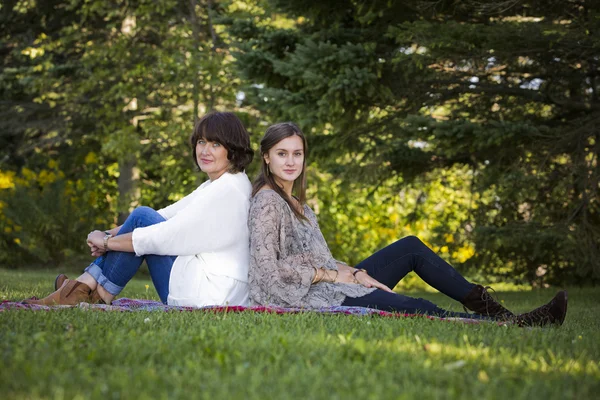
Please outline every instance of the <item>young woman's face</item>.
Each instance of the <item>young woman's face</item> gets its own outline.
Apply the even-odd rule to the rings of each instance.
[[[270,173],[274,175],[276,181],[283,183],[288,182],[293,182],[302,174],[304,159],[304,148],[302,139],[299,136],[295,135],[283,139],[270,149],[268,153],[263,156],[270,169]]]
[[[207,174],[212,181],[218,178],[230,168],[230,162],[227,157],[228,155],[228,151],[224,146],[217,142],[208,141],[201,137],[196,144],[196,154],[197,162],[201,170]]]

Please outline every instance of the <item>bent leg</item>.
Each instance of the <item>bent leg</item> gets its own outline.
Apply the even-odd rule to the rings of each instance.
[[[135,255],[135,253],[111,251],[93,261],[84,271],[95,279],[97,283],[113,296],[119,294],[136,273],[144,259]],[[145,257],[147,262],[154,285],[162,301],[166,302],[168,294],[168,286],[171,269],[176,256],[169,256],[150,255]],[[149,207],[137,207],[130,215],[122,226],[118,234],[131,233],[135,228],[148,226],[165,221],[161,215]]]
[[[173,264],[177,256],[171,256],[147,255],[145,258],[153,284],[161,300],[165,304],[167,304],[167,300],[169,289],[170,276]]]
[[[493,318],[478,314],[472,314],[449,311],[441,308],[429,301],[421,298],[414,298],[377,289],[373,292],[357,298],[346,297],[341,306],[355,306],[372,308],[384,311],[405,313],[412,314],[422,314],[443,317],[454,317],[476,319],[493,320]]]
[[[392,289],[406,274],[413,271],[427,283],[434,288],[457,301],[463,300],[473,289],[475,285],[469,282],[449,264],[437,255],[418,238],[414,236],[409,236],[397,241],[372,255],[360,263],[355,268],[365,268],[370,275]]]

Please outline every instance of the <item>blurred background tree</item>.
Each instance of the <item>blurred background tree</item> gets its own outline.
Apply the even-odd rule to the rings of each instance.
[[[255,124],[255,117],[237,106],[236,91],[239,80],[232,72],[232,58],[227,47],[227,35],[211,21],[225,10],[213,1],[70,1],[7,1],[0,10],[0,25],[2,29],[2,69],[0,83],[3,101],[0,105],[1,177],[2,233],[0,262],[13,267],[31,261],[60,263],[66,255],[85,250],[85,237],[90,230],[120,223],[136,204],[145,204],[159,208],[181,198],[205,179],[194,172],[188,141],[198,115],[214,109],[236,110],[250,128]],[[69,207],[55,208],[57,192],[46,190],[45,183],[37,178],[50,161],[62,167],[60,176],[63,186],[82,181],[70,195],[86,217],[68,229],[57,229],[57,223],[43,224],[37,217],[69,221],[76,214]],[[37,246],[49,247],[51,243],[29,242],[24,237],[67,236],[58,249],[30,250]],[[25,182],[35,204],[17,202]],[[35,219],[30,218],[33,204],[40,210]]]
[[[185,0],[99,1],[68,0],[39,2],[7,0],[0,7],[1,98],[0,105],[0,263],[14,267],[33,262],[59,262],[83,250],[83,239],[89,230],[119,223],[137,203],[160,208],[192,190],[203,178],[193,172],[187,141],[197,116],[211,110],[232,110],[242,117],[256,144],[268,124],[286,119],[297,122],[309,137],[311,206],[318,212],[321,226],[336,257],[354,263],[401,236],[417,234],[445,258],[477,279],[497,279],[539,284],[597,282],[600,277],[599,171],[598,158],[600,7],[596,2],[569,0],[443,1]]]
[[[412,190],[417,199],[404,197],[399,207],[412,209],[403,221],[427,221],[426,237],[437,249],[475,248],[472,256],[462,260],[471,270],[528,282],[597,281],[600,276],[599,170],[598,166],[600,105],[598,101],[599,77],[600,15],[598,2],[576,1],[325,1],[303,0],[291,2],[271,0],[265,10],[285,15],[288,25],[265,24],[262,18],[231,21],[230,30],[238,39],[238,65],[248,85],[246,101],[275,120],[295,120],[309,133],[313,159],[319,160],[319,169],[342,179],[341,191],[352,192],[357,185],[377,191],[386,186],[390,196],[380,207],[393,204]],[[444,203],[429,202],[440,188],[452,187]],[[372,205],[364,204],[363,213],[373,212]],[[334,228],[328,226],[329,238],[335,238]],[[450,207],[438,214],[434,209]],[[465,211],[453,212],[457,205]],[[457,200],[468,198],[468,205]]]

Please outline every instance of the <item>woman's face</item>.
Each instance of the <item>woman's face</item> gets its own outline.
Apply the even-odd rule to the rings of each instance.
[[[230,168],[230,162],[227,157],[228,155],[228,151],[224,146],[217,142],[208,141],[201,137],[196,144],[196,154],[197,162],[201,170],[209,176],[210,180],[214,180],[218,178]]]
[[[304,156],[304,150],[303,141],[299,136],[295,135],[283,139],[270,149],[268,153],[263,156],[270,169],[270,173],[274,175],[276,181],[283,184],[293,182],[299,177],[303,170]]]

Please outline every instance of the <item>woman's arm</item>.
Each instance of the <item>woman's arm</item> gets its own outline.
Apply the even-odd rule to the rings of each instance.
[[[148,254],[182,256],[198,254],[209,251],[217,251],[230,246],[240,240],[246,240],[248,200],[246,196],[231,183],[225,182],[219,185],[215,182],[209,188],[195,196],[188,206],[178,212],[171,218],[163,222],[145,227],[136,228],[132,233],[115,236],[108,240],[108,249],[114,251],[134,252],[139,256]],[[105,233],[101,231],[93,231],[88,237],[88,242],[93,256],[98,256],[104,254],[104,239]]]
[[[197,191],[207,184],[207,181],[191,193],[174,203],[157,211],[162,216],[167,220],[173,217],[180,211],[186,208],[193,200]],[[88,234],[88,245],[90,246],[92,255],[96,257],[105,253],[102,242],[99,247],[89,241],[90,237]],[[116,243],[112,237],[111,240],[118,248],[112,249],[110,250],[119,251],[125,251],[134,252],[133,247],[129,250],[121,250],[129,247],[129,245],[123,247],[127,241],[121,238]],[[122,226],[122,225],[101,232],[107,233],[115,237],[117,236]],[[99,234],[94,234],[94,242],[98,243]],[[92,231],[92,233],[97,231]]]
[[[96,257],[105,253],[103,240],[106,233],[114,236],[108,240],[111,242],[111,246],[108,246],[108,250],[130,252],[134,252],[132,240],[132,235],[128,233],[128,238],[124,238],[125,235],[118,235],[121,236],[117,239],[118,233],[123,225],[120,225],[111,229],[103,231],[92,231],[88,236],[87,242],[90,247],[92,256]],[[162,216],[167,220],[173,217],[180,211],[186,208],[193,200],[197,191],[207,184],[207,182],[205,182],[194,191],[178,201],[157,211]],[[99,233],[94,232],[102,232],[102,235]]]
[[[117,235],[120,230],[122,226],[122,225],[116,227],[106,231],[104,232],[108,233],[113,236],[117,236]]]
[[[393,291],[388,287],[369,275],[367,271],[363,269],[359,269],[351,267],[344,263],[336,262],[338,269],[338,273],[332,279],[331,274],[326,272],[329,270],[317,271],[317,276],[316,281],[321,281],[345,283],[349,283],[360,284],[368,288],[374,287],[388,292],[393,293]],[[322,276],[322,281],[318,278]]]
[[[148,254],[182,256],[192,255],[224,249],[245,238],[248,206],[248,198],[230,182],[220,182],[220,178],[196,196],[190,204],[171,218],[163,222],[153,225],[135,229],[132,236],[133,246],[137,256]]]
[[[358,283],[356,280],[354,275],[353,275],[356,270],[356,268],[351,267],[344,263],[336,262],[337,266],[338,266],[339,276],[339,281],[345,283]]]

